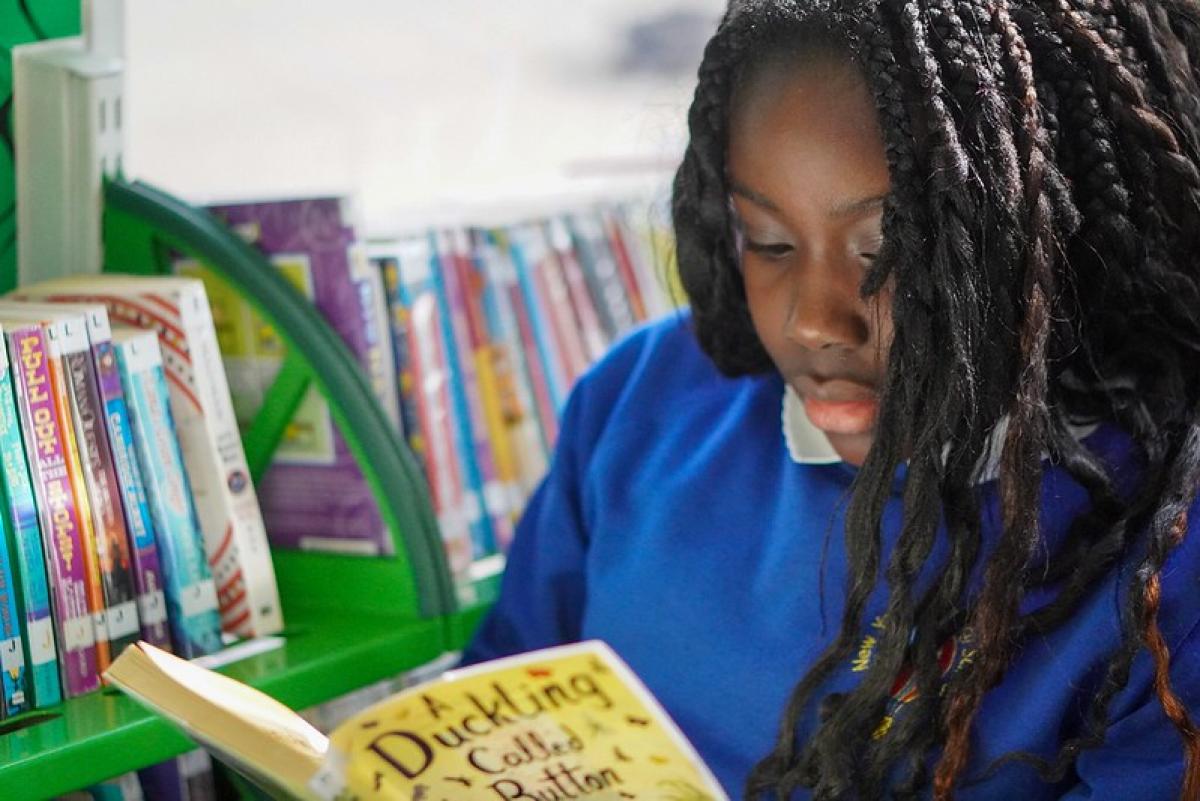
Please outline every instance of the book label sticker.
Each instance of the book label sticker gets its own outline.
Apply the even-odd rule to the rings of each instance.
[[[131,600],[120,604],[112,606],[107,610],[107,629],[110,640],[115,640],[133,635],[139,630],[139,624],[135,600]]]
[[[217,607],[217,596],[214,583],[210,580],[202,580],[185,587],[181,594],[181,604],[183,612],[186,617],[208,612]]]
[[[161,589],[142,594],[138,599],[138,610],[140,618],[144,626],[152,626],[160,624],[167,620],[167,610],[164,593]]]
[[[66,646],[64,651],[73,651],[91,648],[95,645],[95,624],[91,616],[70,618],[63,622],[63,633]]]
[[[31,661],[34,666],[55,662],[56,658],[54,643],[52,620],[49,616],[40,619],[28,622],[27,629]]]
[[[11,675],[18,675],[24,666],[24,659],[21,647],[21,641],[17,637],[0,641],[0,668]]]

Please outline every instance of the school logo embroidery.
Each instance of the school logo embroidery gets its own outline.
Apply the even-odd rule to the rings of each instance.
[[[880,739],[888,733],[906,705],[916,699],[919,695],[914,671],[910,665],[905,665],[897,675],[890,691],[890,699],[884,716],[873,735],[873,739]],[[966,629],[957,635],[947,638],[939,650],[938,659],[942,680],[941,689],[943,693],[950,677],[975,660],[976,653],[970,629]],[[871,665],[878,642],[876,635],[867,634],[863,639],[851,666],[852,672],[865,672]],[[876,618],[872,623],[872,629],[879,632],[883,629],[882,618]]]

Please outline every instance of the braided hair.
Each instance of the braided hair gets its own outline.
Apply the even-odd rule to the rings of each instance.
[[[1187,757],[1182,798],[1200,798],[1200,734],[1168,682],[1168,649],[1157,622],[1162,566],[1183,538],[1200,479],[1200,165],[1200,5],[1194,0],[732,0],[705,52],[689,117],[690,142],[674,181],[673,209],[680,269],[699,343],[725,374],[738,375],[771,370],[771,362],[755,333],[740,276],[726,170],[731,104],[742,81],[769,58],[785,52],[797,67],[816,53],[849,57],[868,82],[881,124],[892,186],[884,211],[884,243],[862,282],[863,296],[875,296],[888,284],[894,329],[874,443],[855,480],[844,526],[850,577],[839,633],[793,689],[774,746],[749,776],[746,796],[786,798],[801,786],[820,799],[912,797],[932,786],[936,798],[949,800],[967,765],[973,719],[1025,640],[1068,621],[1092,589],[1124,559],[1137,564],[1121,615],[1122,637],[1089,701],[1083,733],[1062,743],[1051,760],[1020,753],[1049,783],[1063,780],[1081,752],[1103,742],[1112,700],[1127,685],[1135,656],[1146,647],[1155,665],[1155,692],[1184,742]],[[1087,491],[1090,501],[1050,556],[1038,520],[1045,453]],[[1131,435],[1145,464],[1136,488],[1122,491],[1108,468],[1070,433],[1073,422],[1109,421]],[[825,680],[851,656],[863,629],[865,606],[883,574],[888,605],[877,626],[875,657],[853,691],[818,697]],[[977,471],[992,447],[999,447],[1000,532],[994,543],[984,545]],[[896,675],[910,664],[918,693],[885,738],[874,737]],[[939,644],[964,629],[971,631],[977,655],[940,690]],[[882,548],[881,524],[896,468],[907,461],[901,534],[889,553]],[[950,545],[926,591],[916,592],[942,524]],[[1051,601],[1026,612],[1021,599],[1046,588]],[[815,714],[815,731],[801,743],[798,724]]]

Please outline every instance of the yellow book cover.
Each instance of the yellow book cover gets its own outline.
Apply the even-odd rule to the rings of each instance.
[[[197,740],[279,797],[331,801],[399,799],[406,801],[729,801],[720,786],[667,714],[619,657],[602,642],[592,641],[534,652],[449,672],[437,680],[404,691],[357,714],[334,729],[328,739],[266,695],[144,644],[128,649],[108,670],[108,678],[135,698],[179,724]]]

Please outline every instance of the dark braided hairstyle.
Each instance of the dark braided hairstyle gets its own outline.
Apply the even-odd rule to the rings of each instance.
[[[1152,653],[1157,697],[1184,740],[1187,755],[1183,798],[1200,798],[1200,734],[1169,684],[1167,646],[1157,624],[1162,566],[1184,536],[1200,478],[1200,11],[1197,0],[733,0],[705,52],[689,120],[691,140],[675,179],[673,205],[680,268],[700,344],[723,372],[734,376],[772,369],[755,333],[741,280],[726,170],[731,103],[740,85],[770,58],[783,54],[796,69],[822,55],[848,59],[861,70],[876,103],[893,187],[884,209],[884,245],[863,280],[864,297],[890,286],[894,329],[874,442],[855,480],[844,528],[850,576],[839,633],[801,679],[783,712],[775,747],[753,770],[746,796],[783,798],[806,786],[817,799],[912,797],[929,789],[948,800],[968,763],[971,727],[984,695],[999,682],[1024,642],[1069,620],[1091,590],[1125,559],[1137,565],[1122,612],[1122,644],[1110,657],[1088,706],[1083,733],[1063,743],[1052,760],[1019,753],[1003,758],[1030,761],[1047,782],[1062,781],[1081,751],[1103,742],[1111,705],[1143,647]],[[1086,490],[1091,501],[1050,556],[1038,521],[1046,453]],[[1107,467],[1071,434],[1072,423],[1104,420],[1130,433],[1143,463],[1137,487],[1121,489]],[[863,630],[866,603],[882,577],[888,592],[873,658],[854,690],[818,697],[824,682],[851,656]],[[978,470],[997,446],[1002,527],[994,542],[983,542]],[[970,630],[977,654],[940,692],[939,648],[948,636]],[[908,462],[900,535],[890,553],[883,552],[880,522],[900,462]],[[908,664],[918,692],[885,738],[875,737],[893,682]],[[921,593],[939,525],[947,530],[950,549]],[[1020,604],[1029,592],[1050,588],[1051,600],[1030,612]],[[815,731],[802,743],[797,732],[807,715],[816,715]]]

